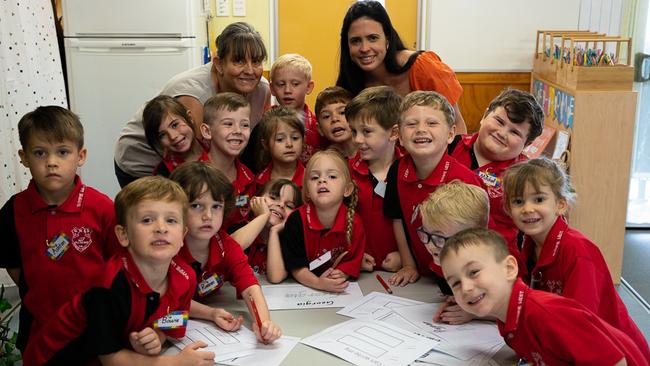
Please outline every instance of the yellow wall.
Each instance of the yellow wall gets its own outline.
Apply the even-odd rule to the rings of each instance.
[[[216,36],[220,34],[226,26],[234,22],[243,21],[252,25],[261,35],[267,48],[267,52],[270,52],[270,41],[272,33],[270,29],[269,17],[270,18],[269,0],[246,0],[246,17],[236,17],[232,16],[232,0],[226,0],[228,4],[228,10],[229,16],[225,17],[213,17],[209,23],[209,31],[210,49],[213,56],[215,52],[215,42]],[[215,0],[210,0],[212,8],[212,16],[216,15],[216,5]],[[271,60],[267,60],[264,66],[266,70],[270,69]]]
[[[317,93],[327,87],[335,84],[338,73],[339,47],[339,35],[344,15],[353,0],[306,1],[302,0],[278,0],[278,56],[287,53],[298,53],[304,56],[312,63],[313,69],[314,90],[307,99],[307,103],[313,108]],[[398,31],[407,48],[414,48],[417,37],[417,0],[386,0],[386,6],[394,26]]]

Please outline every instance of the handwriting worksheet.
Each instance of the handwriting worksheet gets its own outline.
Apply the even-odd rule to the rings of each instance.
[[[350,282],[345,292],[341,293],[333,293],[317,290],[298,284],[263,285],[262,288],[269,310],[309,309],[312,308],[328,308],[343,307],[363,297],[359,284],[355,282]]]

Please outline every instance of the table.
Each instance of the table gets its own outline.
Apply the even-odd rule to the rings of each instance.
[[[352,319],[335,313],[341,308],[324,308],[320,309],[296,310],[271,310],[271,319],[282,328],[283,334],[303,338],[314,334],[331,326]],[[298,343],[285,359],[282,365],[324,365],[333,366],[350,364],[342,359],[317,349]],[[430,278],[421,278],[418,282],[402,287],[392,287],[393,295],[426,302],[441,302],[443,298],[435,282]],[[236,300],[235,289],[227,284],[220,289],[218,294],[211,296],[208,303],[212,306],[224,308],[235,315],[242,313],[245,319],[244,324],[250,328],[252,320],[247,311],[244,300]],[[375,277],[378,273],[387,280],[392,273],[376,271],[372,273],[362,272],[358,281],[364,295],[374,291],[381,292],[385,291]],[[515,353],[505,345],[493,358],[496,363],[502,365],[513,365],[516,361]],[[176,347],[170,347],[165,353],[177,353]],[[260,285],[267,285],[265,278],[260,278]],[[290,284],[293,280],[287,280]]]

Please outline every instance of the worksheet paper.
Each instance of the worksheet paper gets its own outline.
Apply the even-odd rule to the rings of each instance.
[[[317,290],[298,284],[263,285],[262,288],[269,310],[307,309],[316,308],[328,308],[343,307],[364,297],[357,282],[350,282],[344,293],[331,293]]]
[[[400,297],[398,296],[386,294],[378,292],[371,292],[371,293],[339,310],[337,314],[346,316],[357,319],[360,318],[370,318],[375,319],[380,316],[390,313],[393,309],[409,306],[423,304],[423,302]]]
[[[365,366],[393,366],[408,365],[427,352],[434,346],[435,342],[387,323],[366,319],[352,319],[326,329],[316,334],[303,339],[301,343],[330,353],[356,365]]]
[[[252,354],[234,359],[218,362],[221,364],[236,366],[267,366],[280,365],[286,357],[300,340],[301,339],[297,337],[283,336],[269,345],[257,344],[257,347]]]
[[[441,339],[435,347],[435,351],[446,353],[459,359],[467,361],[484,354],[490,358],[505,344],[499,333],[495,323],[487,321],[471,321],[467,323],[459,325],[451,325],[444,323],[433,322],[432,317],[441,304],[423,304],[396,308],[392,310],[402,318],[407,320],[419,328],[425,334]]]
[[[177,348],[181,351],[185,346],[198,341],[203,341],[209,346],[199,350],[204,351],[215,352],[215,362],[222,363],[247,365],[251,364],[262,364],[266,366],[279,365],[286,356],[297,343],[300,339],[292,337],[283,337],[268,345],[265,345],[258,342],[254,333],[243,325],[238,331],[230,332],[225,331],[219,328],[212,322],[193,320],[189,320],[187,325],[186,336],[180,339],[172,341]],[[251,363],[230,363],[233,359],[242,360],[246,359],[246,356],[251,356]],[[263,355],[265,362],[261,363],[258,355]]]

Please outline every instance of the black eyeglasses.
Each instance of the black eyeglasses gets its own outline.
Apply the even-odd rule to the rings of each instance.
[[[430,243],[434,245],[437,249],[442,249],[445,243],[448,238],[438,234],[430,233],[424,230],[422,226],[416,229],[418,237],[422,244],[426,244]]]

